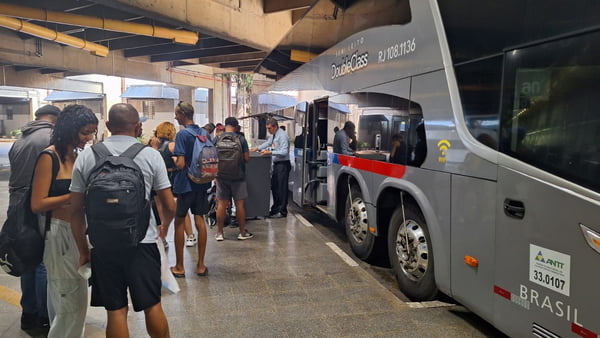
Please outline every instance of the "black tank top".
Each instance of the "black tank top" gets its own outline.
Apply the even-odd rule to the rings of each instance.
[[[161,155],[162,156],[166,166],[167,170],[171,169],[175,169],[175,163],[172,158],[173,154],[169,149],[169,145],[171,141],[167,140],[163,140],[158,150]]]
[[[64,195],[70,193],[70,192],[69,188],[71,183],[71,179],[56,179],[51,186],[49,192],[49,197],[52,197]]]

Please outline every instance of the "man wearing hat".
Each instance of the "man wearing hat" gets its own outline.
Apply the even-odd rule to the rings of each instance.
[[[54,125],[61,111],[56,106],[46,105],[35,111],[35,120],[27,123],[22,129],[22,134],[13,144],[9,152],[9,160],[11,169],[9,180],[9,206],[12,202],[20,199],[16,198],[30,185],[38,154],[50,144],[50,139]],[[22,309],[21,324],[21,329],[26,330],[37,328],[49,328],[46,294],[47,283],[45,266],[41,263],[37,268],[20,276],[22,293],[21,302]]]

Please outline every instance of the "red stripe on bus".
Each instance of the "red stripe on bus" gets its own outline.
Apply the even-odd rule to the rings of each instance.
[[[406,170],[406,166],[397,164],[393,164],[385,162],[366,159],[352,156],[337,154],[336,153],[339,164],[360,170],[363,170],[386,176],[390,177],[401,178],[405,175]]]
[[[598,336],[597,334],[589,330],[584,328],[581,326],[574,323],[571,324],[571,329],[574,333],[579,335],[585,338],[597,338]]]
[[[494,286],[494,293],[495,293],[509,300],[511,300],[511,293],[508,291],[500,287],[496,286]]]

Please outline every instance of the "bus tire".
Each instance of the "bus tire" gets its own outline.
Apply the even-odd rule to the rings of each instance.
[[[388,236],[388,254],[391,266],[401,291],[412,300],[423,301],[433,300],[438,297],[439,291],[435,283],[433,255],[431,241],[426,222],[420,210],[415,205],[407,204],[404,209],[406,222],[403,222],[402,206],[398,206],[391,217]]]
[[[344,218],[344,223],[347,237],[352,250],[356,256],[362,260],[368,261],[374,258],[374,254],[375,236],[369,232],[366,205],[363,198],[361,190],[358,186],[353,184],[347,197],[346,202]]]

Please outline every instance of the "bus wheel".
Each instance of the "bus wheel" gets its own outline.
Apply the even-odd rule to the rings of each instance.
[[[402,292],[408,297],[414,300],[423,301],[432,300],[436,298],[439,292],[435,283],[433,259],[431,241],[424,218],[419,210],[414,206],[409,204],[404,207],[404,218],[402,211],[402,206],[397,207],[392,216],[390,222],[388,237],[388,253],[391,265]]]
[[[374,243],[374,235],[368,231],[368,221],[366,203],[364,202],[360,188],[352,184],[350,193],[347,197],[345,211],[345,222],[346,233],[352,249],[358,258],[364,260],[368,260],[372,258]]]

